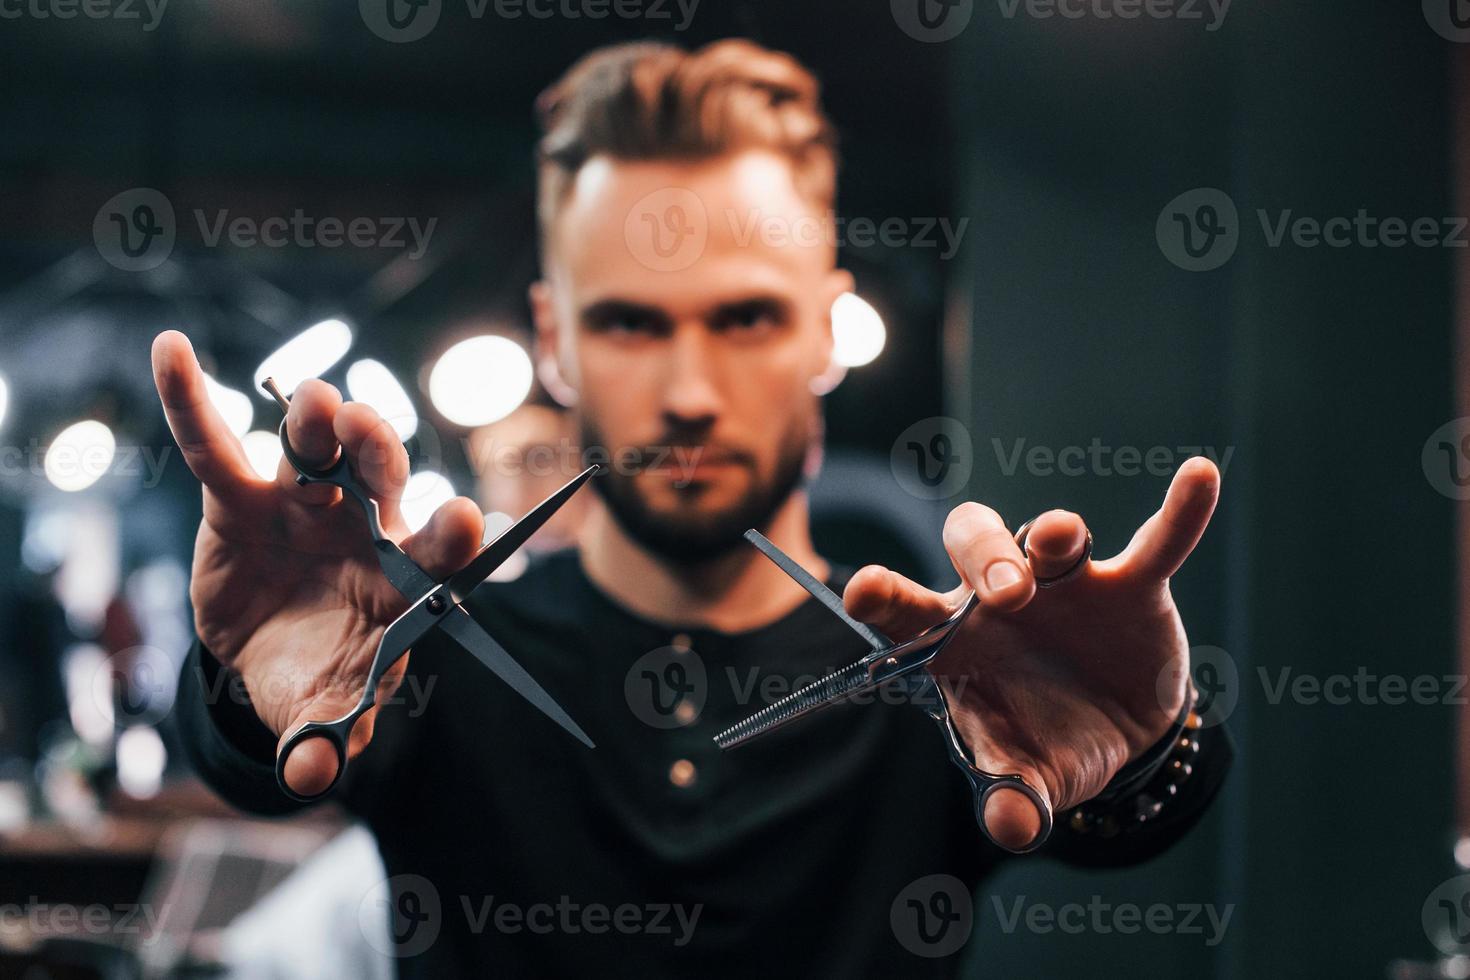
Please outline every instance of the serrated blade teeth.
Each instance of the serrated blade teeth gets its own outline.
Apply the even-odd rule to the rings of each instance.
[[[732,748],[804,715],[831,704],[836,703],[868,686],[870,675],[865,662],[861,661],[805,686],[760,710],[714,737],[715,743],[722,749]]]

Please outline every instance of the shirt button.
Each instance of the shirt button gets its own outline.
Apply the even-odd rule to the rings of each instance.
[[[682,655],[688,653],[691,648],[692,640],[688,633],[679,633],[674,636],[671,641],[671,646],[677,654]]]
[[[682,726],[687,726],[694,722],[698,715],[698,711],[692,701],[687,698],[683,698],[677,705],[674,712],[675,720]]]
[[[687,789],[694,785],[697,778],[697,770],[693,763],[686,759],[679,759],[672,764],[669,771],[669,780],[676,788]]]

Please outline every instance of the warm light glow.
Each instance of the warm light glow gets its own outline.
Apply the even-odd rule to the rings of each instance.
[[[121,788],[131,796],[139,799],[152,797],[159,791],[167,761],[167,752],[164,744],[156,729],[145,726],[136,726],[126,729],[118,738],[116,749],[117,778]]]
[[[419,420],[408,393],[385,365],[373,359],[362,359],[348,367],[346,379],[349,394],[352,399],[367,404],[392,426],[401,441],[407,441],[417,431]]]
[[[283,393],[289,396],[301,382],[321,375],[339,361],[351,347],[353,338],[351,328],[341,320],[331,319],[316,324],[292,339],[266,358],[255,372],[254,381],[256,390],[266,397],[259,387],[267,377],[273,378]]]
[[[436,510],[457,495],[450,481],[442,474],[426,470],[412,475],[407,482],[401,502],[401,509],[404,520],[410,531],[417,531],[426,525]]]
[[[230,431],[237,437],[244,435],[249,429],[253,420],[254,408],[248,395],[221,384],[209,375],[205,374],[206,391],[210,400],[225,422]]]
[[[533,377],[533,367],[529,356],[521,346],[504,337],[488,335],[471,338],[452,346],[435,364],[429,379],[429,393],[435,407],[451,422],[468,427],[487,424],[507,416],[523,402],[530,390]]]
[[[261,430],[254,430],[245,434],[241,440],[247,459],[255,473],[265,480],[274,480],[277,474],[278,466],[283,454],[281,445],[277,433]]]
[[[872,362],[883,350],[886,342],[886,329],[882,318],[872,306],[854,293],[844,293],[834,302],[831,313],[834,341],[833,360],[843,367],[858,367]]]
[[[69,492],[79,491],[92,485],[108,471],[114,459],[116,445],[113,433],[104,423],[93,420],[87,420],[73,424],[58,434],[46,450],[43,467],[47,479],[58,489]]]

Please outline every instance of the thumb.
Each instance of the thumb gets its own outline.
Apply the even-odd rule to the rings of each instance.
[[[292,791],[304,797],[314,797],[326,792],[337,778],[340,763],[333,743],[325,736],[306,738],[292,748],[282,771],[285,782]],[[361,696],[361,678],[353,684],[343,684],[318,694],[299,705],[278,742],[278,753],[282,750],[288,739],[307,723],[331,721],[345,716],[356,707]],[[347,760],[355,759],[371,741],[378,712],[378,705],[374,705],[353,724],[347,747]],[[405,657],[395,664],[381,682],[379,696],[399,683],[406,668]]]
[[[850,616],[872,626],[895,640],[906,639],[944,620],[956,607],[956,596],[937,593],[892,570],[876,565],[869,565],[859,570],[848,583],[844,593],[844,604]]]

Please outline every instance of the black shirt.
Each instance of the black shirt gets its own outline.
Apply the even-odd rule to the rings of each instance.
[[[861,657],[865,645],[813,600],[763,628],[735,634],[657,624],[630,613],[595,588],[570,550],[538,560],[515,582],[486,584],[467,600],[472,612],[597,741],[590,751],[551,723],[459,648],[440,638],[413,651],[404,685],[380,713],[373,742],[351,768],[335,795],[375,831],[389,879],[400,977],[577,977],[952,976],[961,955],[941,955],[969,932],[954,910],[1004,855],[977,829],[965,779],[948,761],[938,729],[917,707],[887,699],[838,707],[726,753],[714,747],[711,736],[798,685]],[[256,813],[283,814],[298,808],[276,786],[272,761],[276,742],[213,658],[196,643],[182,677],[179,711],[191,758],[206,781],[231,803]],[[1046,851],[1076,863],[1115,864],[1144,860],[1182,835],[1213,795],[1228,762],[1229,747],[1222,734],[1204,742],[1195,775],[1148,828],[1107,841],[1070,833],[1063,814]],[[960,892],[938,901],[913,891],[920,878]],[[949,921],[966,934],[942,935]]]

